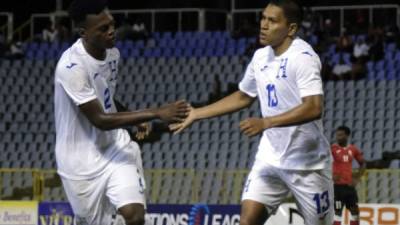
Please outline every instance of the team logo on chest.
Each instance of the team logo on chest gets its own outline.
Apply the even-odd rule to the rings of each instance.
[[[114,76],[117,71],[117,62],[118,61],[114,60],[112,61],[111,61],[108,63],[110,71]]]
[[[114,60],[112,61],[111,61],[108,63],[110,72],[111,72],[111,76],[109,80],[110,82],[114,80],[116,80],[117,70],[117,62],[118,61]]]
[[[349,149],[347,149],[347,151],[348,155],[352,156],[352,151]]]
[[[288,59],[289,58],[285,58],[280,60],[280,64],[276,78],[278,79],[282,77],[283,78],[287,78],[286,70]]]

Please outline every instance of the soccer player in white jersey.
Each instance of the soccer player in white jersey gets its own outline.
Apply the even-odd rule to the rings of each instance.
[[[106,8],[106,0],[76,0],[70,6],[70,16],[78,28],[80,37],[72,46],[63,53],[57,65],[55,73],[55,91],[56,157],[58,169],[68,199],[76,216],[77,225],[111,225],[113,216],[117,209],[124,219],[127,225],[144,225],[145,202],[143,173],[139,145],[131,140],[130,135],[121,127],[137,125],[157,118],[167,122],[181,122],[187,115],[190,109],[187,103],[180,101],[159,108],[130,112],[117,112],[116,103],[113,98],[116,86],[119,52],[114,46],[115,38],[114,20]]]
[[[305,220],[305,225],[331,225],[333,221],[333,185],[331,171],[331,160],[329,143],[324,136],[321,118],[323,111],[323,91],[320,73],[321,67],[320,59],[309,44],[297,37],[296,33],[301,23],[302,13],[301,7],[293,0],[271,0],[263,12],[261,20],[259,42],[266,47],[256,51],[246,70],[238,91],[210,105],[199,108],[193,108],[185,122],[169,126],[178,133],[195,121],[234,112],[250,106],[257,96],[260,102],[262,118],[247,118],[240,122],[240,129],[246,135],[251,136],[262,134],[256,158],[244,188],[242,196],[240,225],[262,225],[274,212],[290,192],[294,195],[299,209]]]

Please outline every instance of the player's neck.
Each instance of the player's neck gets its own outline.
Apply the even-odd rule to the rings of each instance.
[[[87,43],[83,38],[82,41],[82,42],[85,49],[88,54],[94,58],[98,60],[104,60],[106,57],[106,49],[102,49],[96,48]]]
[[[336,143],[340,146],[343,147],[347,147],[348,145],[348,143]]]
[[[289,37],[287,37],[281,42],[282,43],[278,45],[273,47],[272,48],[274,52],[275,56],[279,56],[281,55],[289,48],[293,41],[293,38]]]

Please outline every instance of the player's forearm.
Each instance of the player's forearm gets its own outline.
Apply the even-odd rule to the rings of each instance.
[[[272,127],[279,127],[292,126],[306,123],[315,120],[320,119],[322,116],[323,109],[322,105],[318,102],[312,100],[310,101],[304,102],[300,105],[282,114],[276,116],[264,118],[267,120],[269,120],[268,123]]]
[[[202,119],[219,116],[229,113],[234,112],[249,106],[255,100],[241,91],[238,91],[212,104],[208,105],[204,107],[198,108],[195,109],[195,119]]]
[[[97,116],[92,122],[96,127],[102,130],[109,130],[113,129],[120,128],[131,125],[136,125],[155,119],[159,118],[159,117],[156,110],[149,109],[149,110],[138,111],[134,112],[127,112],[109,113],[111,114],[104,113]]]
[[[360,164],[359,177],[361,177],[365,174],[366,170],[366,163],[367,162],[364,161],[360,162]]]

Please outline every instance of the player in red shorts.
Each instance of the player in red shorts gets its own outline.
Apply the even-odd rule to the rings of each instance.
[[[342,126],[336,129],[336,143],[331,146],[332,155],[334,160],[333,165],[334,193],[335,205],[335,216],[334,225],[340,225],[343,206],[345,206],[351,213],[350,225],[359,225],[359,210],[357,193],[355,187],[364,173],[366,168],[366,163],[360,150],[356,146],[347,143],[351,132],[349,128],[345,126]],[[357,161],[360,167],[360,172],[353,177],[352,164],[353,158]]]

